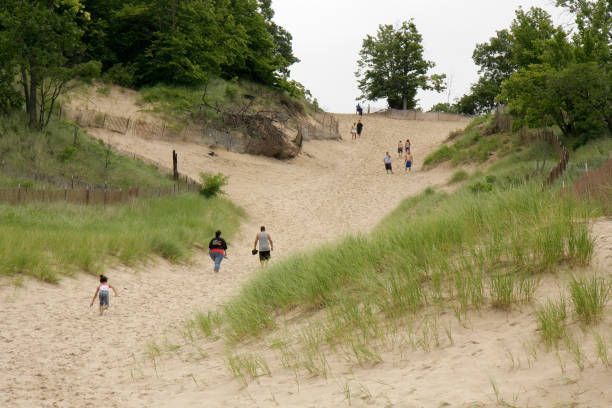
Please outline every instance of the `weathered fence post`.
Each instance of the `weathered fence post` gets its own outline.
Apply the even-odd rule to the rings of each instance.
[[[90,197],[90,191],[89,186],[87,186],[86,191],[85,201],[86,205],[89,205]]]
[[[178,180],[179,176],[178,169],[178,156],[175,150],[172,151],[173,163],[173,178],[174,180]]]

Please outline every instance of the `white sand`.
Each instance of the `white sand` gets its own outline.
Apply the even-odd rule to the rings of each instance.
[[[404,198],[431,186],[446,184],[453,170],[442,168],[422,173],[420,163],[459,124],[365,118],[365,133],[361,140],[351,141],[348,132],[353,116],[339,116],[345,141],[309,141],[302,156],[289,162],[218,151],[219,157],[209,158],[205,146],[144,140],[93,129],[92,133],[119,148],[169,167],[172,149],[178,150],[180,171],[196,177],[200,171],[220,171],[230,176],[229,197],[247,210],[249,218],[232,244],[229,260],[224,261],[220,275],[212,274],[210,261],[204,253],[196,254],[193,265],[172,265],[156,259],[132,271],[121,268],[107,272],[111,281],[120,291],[120,298],[112,298],[112,309],[101,319],[89,304],[97,279],[82,275],[54,286],[28,281],[25,288],[0,288],[0,406],[56,407],[114,406],[118,407],[327,406],[348,405],[344,391],[348,383],[352,406],[443,406],[496,405],[490,379],[498,385],[502,397],[511,404],[515,395],[521,406],[549,406],[574,402],[582,406],[609,406],[612,402],[610,391],[610,371],[603,369],[594,356],[591,336],[585,347],[590,362],[581,373],[565,352],[560,355],[567,368],[562,375],[556,355],[541,351],[529,366],[523,342],[537,343],[532,307],[507,314],[489,311],[472,315],[467,329],[448,316],[453,328],[454,343],[431,351],[393,350],[383,353],[384,362],[372,368],[349,367],[339,358],[330,357],[331,374],[327,379],[317,378],[295,380],[292,372],[281,369],[273,354],[258,342],[245,346],[244,350],[261,352],[269,361],[274,374],[244,388],[228,374],[223,343],[199,343],[207,358],[191,355],[188,351],[164,352],[155,369],[146,356],[147,343],[154,341],[167,350],[166,340],[175,343],[182,321],[196,310],[209,310],[229,299],[247,278],[258,271],[256,258],[249,253],[259,224],[265,224],[275,240],[274,261],[290,254],[341,238],[344,234],[369,231]],[[397,162],[395,175],[385,175],[382,158],[387,149],[395,159],[398,139],[411,138],[416,167],[412,175],[403,175]],[[598,264],[609,265],[610,241],[608,237],[598,251]],[[610,221],[597,223],[598,233],[610,237]],[[610,316],[598,328],[610,338]],[[508,350],[522,362],[511,367]],[[553,289],[559,283],[551,278],[545,286]]]

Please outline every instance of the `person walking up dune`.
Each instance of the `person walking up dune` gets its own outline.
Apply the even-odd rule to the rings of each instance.
[[[386,154],[384,158],[385,169],[387,174],[393,174],[392,165],[392,159],[388,151]]]
[[[351,139],[353,140],[357,138],[357,130],[356,123],[353,123],[350,133],[351,133]]]
[[[215,231],[215,238],[212,239],[209,244],[209,254],[214,263],[214,272],[217,273],[219,272],[222,260],[226,257],[227,245],[226,241],[221,237],[221,231]]]
[[[409,139],[407,137],[405,144],[404,149],[406,153],[409,153],[411,150],[411,143]]]
[[[356,111],[359,116],[362,116],[363,114],[363,109],[360,104],[359,102],[356,106]]]
[[[405,156],[405,171],[406,173],[411,172],[412,163],[413,159],[412,154],[408,151]]]
[[[398,158],[401,158],[403,152],[403,148],[404,146],[402,141],[400,140],[398,143],[397,151],[398,153]]]
[[[91,301],[90,307],[93,306],[96,296],[100,297],[99,298],[99,312],[101,317],[105,310],[109,309],[110,303],[110,289],[114,292],[115,296],[118,296],[116,289],[108,283],[108,279],[105,275],[100,275],[100,283],[97,288]]]
[[[360,137],[363,131],[364,127],[363,123],[359,120],[356,126],[357,136]]]
[[[259,243],[259,256],[260,262],[262,267],[267,265],[271,257],[271,251],[273,251],[273,242],[270,234],[266,232],[265,226],[261,226],[260,231],[256,236],[254,243],[253,253],[257,253],[257,247]]]

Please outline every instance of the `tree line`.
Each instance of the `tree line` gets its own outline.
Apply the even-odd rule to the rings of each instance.
[[[516,125],[536,127],[557,125],[567,137],[573,137],[579,145],[590,138],[612,134],[612,73],[610,55],[612,39],[612,3],[608,0],[556,0],[557,6],[564,8],[573,19],[573,23],[566,27],[556,26],[547,12],[541,8],[533,7],[528,10],[518,9],[509,28],[500,30],[487,42],[476,45],[472,58],[479,69],[479,78],[469,91],[453,104],[439,104],[433,109],[474,115],[489,112],[499,104],[506,105],[516,120]]]
[[[104,76],[110,81],[124,86],[135,87],[160,83],[190,86],[204,84],[212,75],[228,79],[240,78],[298,93],[304,91],[299,85],[289,80],[289,67],[299,60],[293,55],[291,34],[273,21],[274,11],[269,0],[4,0],[0,6],[0,112],[7,112],[25,105],[29,126],[43,129],[47,124],[57,99],[66,89],[72,79]]]
[[[564,8],[573,18],[573,24],[567,27],[556,26],[547,12],[540,8],[518,9],[509,28],[500,30],[487,42],[476,45],[472,58],[478,67],[479,78],[469,91],[454,103],[438,103],[431,110],[474,115],[491,112],[498,105],[505,105],[516,120],[515,125],[537,127],[557,125],[566,136],[574,138],[579,144],[590,138],[612,133],[612,74],[610,56],[612,37],[612,3],[608,0],[556,0],[557,6]],[[359,99],[375,100],[385,98],[392,109],[414,109],[417,105],[416,95],[419,89],[443,90],[446,86],[444,74],[433,74],[429,72],[436,64],[423,58],[422,38],[412,19],[395,28],[390,25],[381,25],[375,37],[368,35],[363,41],[356,74],[361,95]]]

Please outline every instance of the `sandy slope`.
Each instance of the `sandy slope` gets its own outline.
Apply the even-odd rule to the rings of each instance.
[[[275,241],[274,259],[333,240],[346,233],[368,231],[403,198],[432,185],[444,184],[452,170],[419,171],[421,160],[459,124],[455,123],[418,122],[366,117],[366,131],[362,140],[324,141],[309,142],[300,158],[286,162],[219,151],[219,157],[210,158],[205,147],[137,139],[93,129],[91,133],[121,149],[165,165],[171,164],[171,149],[178,150],[180,171],[196,177],[200,171],[220,171],[230,176],[229,196],[248,211],[250,218],[232,242],[231,259],[224,263],[221,274],[214,275],[205,254],[196,254],[193,265],[171,265],[156,259],[134,271],[120,269],[108,272],[112,282],[121,292],[109,314],[101,319],[87,306],[97,281],[87,275],[65,280],[57,287],[32,282],[24,289],[0,288],[0,406],[115,406],[119,407],[168,406],[216,407],[221,406],[334,406],[347,403],[347,388],[354,406],[414,406],[467,405],[477,401],[484,405],[496,403],[490,383],[492,378],[508,403],[517,395],[520,405],[545,406],[573,401],[585,406],[605,406],[612,402],[609,389],[610,375],[596,360],[588,343],[590,364],[581,373],[565,353],[561,357],[567,367],[563,376],[556,355],[543,353],[533,362],[527,361],[524,343],[537,341],[531,308],[507,314],[488,312],[473,315],[464,328],[451,318],[454,343],[428,353],[400,347],[383,353],[384,363],[372,368],[349,367],[340,359],[330,358],[330,378],[301,379],[296,384],[292,372],[281,369],[273,354],[256,343],[245,346],[246,351],[260,351],[269,361],[274,374],[245,389],[228,374],[222,342],[200,344],[201,350],[166,351],[175,343],[186,339],[178,334],[182,320],[196,310],[213,308],[229,298],[251,274],[257,273],[256,259],[249,252],[258,225],[266,224]],[[394,151],[398,139],[412,138],[417,170],[413,175],[385,175],[381,161],[385,150]],[[154,367],[144,351],[152,340],[166,350]],[[600,245],[598,266],[609,267],[610,241],[606,237]],[[610,238],[610,221],[597,224],[599,235]],[[353,117],[340,115],[342,133],[346,135]],[[508,351],[522,362],[509,365]],[[610,318],[600,328],[610,336]],[[556,281],[543,286],[555,292]]]
[[[449,176],[447,171],[388,176],[383,172],[382,159],[384,151],[395,146],[395,139],[411,136],[417,162],[442,141],[457,124],[369,119],[363,139],[354,142],[309,142],[303,156],[288,163],[220,151],[218,157],[209,158],[207,148],[190,144],[174,144],[130,138],[109,132],[93,131],[95,135],[126,151],[133,152],[164,165],[169,164],[173,147],[178,151],[181,171],[195,177],[202,171],[220,171],[231,176],[228,192],[231,198],[248,210],[250,219],[232,243],[231,260],[226,261],[221,274],[213,276],[205,254],[198,254],[192,266],[174,266],[156,261],[135,271],[110,271],[111,280],[122,292],[109,315],[99,320],[88,306],[88,300],[96,286],[95,278],[83,276],[65,280],[57,287],[32,282],[24,289],[3,288],[0,300],[2,319],[0,326],[0,366],[7,368],[0,372],[0,404],[32,406],[49,405],[78,406],[109,401],[121,406],[126,404],[141,405],[139,389],[147,387],[141,383],[131,383],[132,353],[141,354],[147,341],[159,335],[170,325],[178,323],[195,309],[214,307],[229,297],[250,274],[256,272],[256,260],[250,254],[251,241],[259,224],[266,224],[276,243],[275,258],[337,238],[348,232],[365,231],[374,225],[404,197],[431,185],[445,182]],[[349,118],[343,118],[342,130],[348,134]],[[105,384],[104,389],[96,389],[94,384]]]

